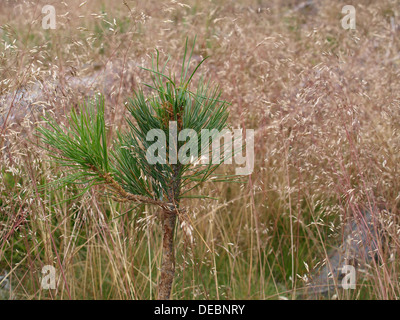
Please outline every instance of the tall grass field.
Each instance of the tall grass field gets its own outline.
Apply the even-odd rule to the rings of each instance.
[[[202,61],[192,80],[195,89],[202,77],[221,90],[220,100],[227,101],[227,126],[231,129],[254,130],[254,168],[251,174],[227,179],[210,179],[189,192],[179,203],[186,213],[186,220],[177,219],[174,235],[175,272],[170,298],[174,300],[261,300],[340,299],[353,300],[398,299],[400,295],[400,219],[400,4],[399,0],[363,1],[327,0],[203,0],[115,0],[2,0],[0,4],[0,299],[44,300],[149,300],[158,298],[163,258],[163,212],[151,204],[117,200],[99,183],[73,183],[70,171],[52,158],[37,128],[49,128],[48,116],[63,128],[69,126],[71,111],[79,114],[85,102],[100,94],[104,97],[105,138],[110,151],[115,147],[119,132],[126,132],[131,114],[127,107],[139,89],[149,98],[155,91],[147,86],[159,75],[148,71],[157,54],[166,75],[180,74],[186,45],[192,50],[190,73]],[[340,255],[355,272],[354,287],[343,287],[338,264],[330,263]],[[215,172],[219,177],[233,177],[239,164],[220,164]],[[354,28],[348,28],[347,11],[341,11],[347,4],[354,7]],[[46,6],[54,8],[54,28],[47,24],[52,13]],[[366,218],[372,221],[365,233]],[[349,233],[357,240],[349,244]],[[322,272],[330,273],[321,280]],[[46,283],[47,275],[55,276]]]

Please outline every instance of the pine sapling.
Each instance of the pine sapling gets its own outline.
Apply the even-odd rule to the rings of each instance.
[[[113,200],[118,201],[155,205],[161,208],[162,239],[163,243],[161,269],[158,288],[158,299],[170,299],[175,271],[174,234],[178,217],[183,222],[189,211],[180,207],[181,198],[190,197],[189,192],[210,178],[223,160],[224,155],[203,164],[200,155],[208,153],[212,141],[225,130],[228,115],[227,102],[220,100],[221,90],[200,78],[196,87],[192,90],[191,84],[194,76],[204,59],[189,73],[194,44],[188,57],[188,47],[186,42],[180,77],[166,75],[168,59],[161,69],[159,63],[159,52],[152,60],[152,68],[146,70],[152,73],[152,84],[146,84],[154,93],[146,97],[142,89],[137,90],[127,104],[129,115],[126,119],[128,129],[123,132],[118,132],[110,148],[107,143],[107,133],[104,116],[104,100],[102,95],[82,104],[79,112],[72,110],[67,125],[60,125],[50,117],[45,118],[47,125],[37,128],[44,146],[61,166],[72,169],[67,175],[56,182],[60,185],[75,184],[84,185],[83,193],[94,185],[104,186],[111,195]],[[213,133],[206,137],[202,136],[203,130]]]

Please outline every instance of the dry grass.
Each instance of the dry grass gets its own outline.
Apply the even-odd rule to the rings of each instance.
[[[195,243],[191,245],[180,228],[177,233],[177,273],[173,291],[173,299],[254,299],[297,298],[305,286],[304,277],[310,270],[324,261],[331,247],[339,244],[346,221],[365,207],[372,209],[383,225],[387,240],[379,249],[380,263],[371,263],[358,278],[356,291],[337,292],[339,298],[393,299],[399,297],[398,236],[400,141],[400,84],[399,80],[400,48],[400,9],[398,1],[357,1],[357,30],[344,30],[341,26],[341,9],[347,1],[314,0],[314,5],[293,11],[299,1],[184,1],[86,1],[6,1],[0,7],[0,270],[11,270],[10,279],[17,299],[151,299],[156,297],[160,258],[160,226],[151,207],[138,208],[117,204],[93,191],[72,199],[78,193],[73,187],[58,191],[38,188],[63,173],[63,169],[53,167],[32,134],[43,110],[54,112],[60,120],[85,97],[99,90],[107,96],[110,139],[114,128],[120,127],[125,114],[124,102],[148,75],[138,67],[150,65],[149,56],[157,47],[162,54],[171,54],[171,68],[179,64],[185,39],[197,37],[195,59],[210,56],[202,68],[204,72],[222,87],[225,99],[232,102],[230,125],[256,129],[255,172],[242,184],[206,184],[201,192],[214,196],[218,194],[219,200],[188,200],[185,204],[192,209]],[[58,285],[56,291],[40,289],[41,268],[48,263],[57,269]],[[41,9],[44,4],[53,4],[57,11],[57,30],[43,30],[41,26]],[[36,103],[24,105],[22,94]],[[232,168],[227,166],[221,169],[232,173]],[[383,204],[385,211],[377,210]]]

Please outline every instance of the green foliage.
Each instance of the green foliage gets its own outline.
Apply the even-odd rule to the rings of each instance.
[[[179,163],[149,164],[146,158],[146,152],[153,142],[146,139],[148,132],[153,129],[159,129],[164,132],[166,139],[167,151],[175,141],[170,141],[169,130],[169,122],[174,120],[177,124],[178,134],[183,129],[193,129],[197,135],[198,156],[202,153],[201,142],[201,129],[207,129],[222,132],[226,127],[226,122],[228,115],[226,102],[220,100],[221,93],[218,87],[214,88],[208,83],[204,83],[203,79],[200,80],[195,92],[189,91],[189,86],[195,73],[204,60],[200,62],[191,74],[188,73],[193,49],[187,61],[187,45],[186,47],[179,84],[165,73],[166,63],[160,71],[158,51],[156,59],[152,64],[152,69],[145,69],[153,73],[153,85],[146,85],[157,93],[146,99],[142,90],[136,93],[134,98],[129,101],[128,109],[135,121],[127,120],[131,130],[121,137],[117,158],[128,157],[126,163],[138,161],[144,175],[153,181],[153,189],[160,196],[167,194],[171,187],[170,182],[174,180],[179,181],[179,194],[186,192],[206,180],[219,165],[218,163],[202,166],[194,166],[190,163],[186,164]],[[121,166],[119,172],[121,172],[120,181],[128,185],[131,180],[127,168]],[[184,145],[190,143],[185,141],[178,141],[177,151],[181,149]],[[195,180],[195,186],[182,190]],[[124,150],[131,149],[130,153]],[[207,143],[207,151],[210,143]]]
[[[41,135],[42,140],[44,144],[51,146],[51,150],[43,146],[57,162],[61,166],[71,168],[78,172],[66,177],[65,184],[70,183],[84,183],[94,181],[100,182],[104,181],[103,174],[110,172],[110,166],[106,138],[106,131],[104,117],[104,98],[100,96],[93,100],[89,101],[81,106],[79,116],[73,108],[68,119],[68,126],[63,126],[57,123],[54,119],[49,117],[45,119],[50,128],[40,127],[37,130]]]
[[[190,85],[196,72],[204,60],[203,60],[189,73],[194,44],[189,56],[186,42],[181,74],[178,83],[175,76],[167,76],[165,72],[168,60],[160,71],[159,54],[152,61],[152,69],[146,69],[153,74],[153,84],[148,86],[156,93],[146,98],[142,90],[135,92],[127,107],[133,119],[126,119],[130,129],[123,133],[119,133],[113,149],[109,151],[106,139],[106,129],[104,117],[104,98],[100,96],[82,105],[79,116],[73,109],[68,120],[68,126],[61,126],[52,118],[45,119],[50,128],[39,127],[38,131],[41,135],[43,143],[52,147],[47,149],[60,165],[72,169],[73,173],[58,181],[62,185],[73,183],[103,183],[111,185],[118,192],[119,196],[127,196],[124,192],[134,195],[139,195],[155,200],[178,200],[180,196],[197,186],[212,174],[222,161],[218,161],[205,165],[194,166],[192,162],[184,164],[180,163],[162,163],[150,164],[146,156],[146,151],[154,142],[147,139],[148,132],[153,129],[162,130],[166,135],[167,151],[173,142],[169,140],[170,120],[177,123],[177,133],[184,129],[193,129],[197,136],[198,155],[202,154],[203,148],[209,148],[211,141],[205,147],[201,142],[201,129],[207,129],[222,132],[226,127],[226,121],[228,116],[227,103],[220,100],[221,93],[218,87],[213,87],[210,83],[200,79],[194,91],[190,91]],[[190,142],[178,141],[177,150]]]

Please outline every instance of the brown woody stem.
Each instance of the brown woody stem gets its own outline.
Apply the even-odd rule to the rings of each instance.
[[[163,247],[162,256],[161,275],[159,285],[158,300],[169,300],[170,298],[175,271],[175,264],[174,241],[174,233],[177,214],[163,211]]]
[[[181,166],[179,165],[173,165],[173,172],[174,172],[168,197],[169,199],[174,205],[169,207],[170,208],[163,209],[162,215],[163,233],[163,247],[161,269],[161,275],[158,290],[158,300],[169,300],[171,295],[172,286],[175,272],[175,263],[174,240],[174,233],[177,215],[179,214],[179,210],[180,174]]]

